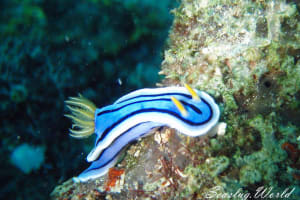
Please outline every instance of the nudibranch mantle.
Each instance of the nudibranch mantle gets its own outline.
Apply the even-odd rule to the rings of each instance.
[[[176,129],[183,134],[194,137],[204,135],[216,125],[219,119],[220,113],[219,108],[212,97],[202,91],[192,89],[187,85],[184,87],[171,87],[148,89],[141,89],[130,93],[120,98],[113,104],[98,109],[90,102],[82,96],[69,98],[71,99],[66,102],[73,115],[65,115],[73,120],[73,129],[70,129],[71,135],[75,137],[85,137],[94,133],[97,135],[94,147],[87,157],[87,161],[92,162],[91,166],[73,180],[85,182],[85,181],[99,177],[107,173],[109,169],[114,166],[117,161],[118,156],[124,147],[140,138],[145,136],[154,129],[158,127],[165,126]]]

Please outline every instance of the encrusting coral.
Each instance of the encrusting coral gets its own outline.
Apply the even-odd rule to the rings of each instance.
[[[256,195],[258,187],[272,188],[273,193],[282,193],[286,188],[290,188],[291,193],[288,199],[297,199],[300,193],[299,180],[300,165],[299,154],[300,144],[297,138],[300,134],[300,72],[299,53],[300,41],[299,4],[283,1],[254,1],[238,0],[234,1],[220,0],[182,0],[180,7],[172,11],[175,17],[169,36],[168,48],[165,52],[160,74],[166,75],[161,85],[181,85],[187,83],[198,89],[206,91],[215,97],[221,109],[221,120],[227,124],[226,134],[222,136],[195,138],[188,138],[174,133],[174,130],[163,128],[150,137],[144,139],[131,147],[124,159],[118,166],[125,169],[125,178],[121,193],[111,193],[98,188],[107,179],[103,178],[92,183],[76,185],[76,191],[98,191],[101,195],[126,199],[126,196],[134,199],[147,198],[162,199],[205,198],[209,191],[217,187],[220,194],[230,194],[240,190],[242,194]],[[60,193],[52,192],[53,199],[62,199],[68,195]],[[127,162],[132,163],[129,169],[125,168]]]

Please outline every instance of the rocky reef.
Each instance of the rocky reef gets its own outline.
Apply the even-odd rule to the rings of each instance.
[[[88,183],[74,183],[70,180],[55,189],[51,195],[52,199],[190,199],[223,199],[227,198],[244,199],[252,197],[269,198],[278,198],[299,199],[300,193],[300,82],[300,25],[299,4],[289,1],[253,1],[239,0],[235,1],[219,0],[182,0],[180,6],[172,11],[175,17],[169,37],[160,73],[166,77],[158,86],[181,85],[187,83],[198,89],[206,91],[214,96],[220,107],[222,112],[220,121],[225,122],[227,126],[225,135],[197,138],[189,138],[181,135],[174,130],[166,128],[159,129],[152,135],[129,147],[123,160],[104,177]]]

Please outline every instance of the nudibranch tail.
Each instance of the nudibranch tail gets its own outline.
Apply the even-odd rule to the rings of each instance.
[[[193,97],[191,98],[197,101],[200,101],[200,98],[195,90],[192,89],[188,84],[184,84],[185,87],[191,95]]]
[[[95,132],[95,126],[94,117],[96,109],[96,106],[90,101],[81,95],[80,96],[80,93],[78,97],[70,97],[68,101],[67,99],[65,102],[67,104],[67,108],[71,111],[71,114],[65,114],[66,117],[70,118],[73,122],[72,129],[69,129],[71,137],[72,136],[78,138],[88,137],[89,136]]]
[[[171,99],[172,101],[183,116],[187,116],[188,112],[187,111],[183,105],[179,100],[172,96],[171,95]]]

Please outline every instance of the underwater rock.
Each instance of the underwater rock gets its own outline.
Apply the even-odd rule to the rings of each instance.
[[[176,196],[181,193],[174,194],[174,192],[184,191],[184,187],[190,179],[188,177],[188,171],[183,170],[189,165],[191,167],[196,164],[204,162],[204,152],[198,149],[209,145],[207,137],[197,138],[190,138],[177,133],[174,129],[163,128],[162,130],[156,131],[154,135],[145,138],[141,140],[136,144],[129,147],[124,158],[116,167],[111,169],[107,175],[85,183],[74,183],[71,179],[59,186],[55,188],[51,195],[52,199],[66,199],[71,198],[84,199],[90,196],[97,199],[105,198],[120,199],[136,198],[138,195],[141,198],[161,197],[162,199],[166,199],[170,196]],[[200,176],[205,180],[206,174]],[[223,167],[218,166],[218,171]],[[195,153],[199,154],[195,158]]]
[[[73,188],[62,193],[55,190],[52,194],[52,199],[83,199],[90,195],[98,195],[98,199],[104,198],[111,199],[193,199],[203,199],[207,193],[217,187],[221,188],[219,193],[227,193],[239,191],[253,196],[259,186],[272,187],[277,192],[282,192],[287,188],[295,188],[288,199],[298,199],[300,194],[299,179],[299,156],[293,156],[298,159],[289,158],[287,151],[281,146],[287,142],[299,145],[297,138],[300,134],[300,75],[299,50],[300,44],[299,5],[290,1],[270,1],[182,0],[181,5],[173,11],[175,18],[169,36],[168,47],[164,54],[164,59],[160,73],[166,76],[161,85],[167,86],[189,84],[196,88],[207,92],[216,98],[221,110],[221,120],[227,124],[226,135],[216,135],[213,139],[207,137],[197,138],[188,138],[176,133],[171,129],[163,128],[151,136],[143,139],[129,148],[123,160],[115,169],[124,169],[124,180],[120,177],[115,181],[122,180],[122,189],[113,192],[105,189],[108,180],[106,175],[99,179],[86,183],[71,183]]]
[[[299,5],[282,1],[253,2],[245,1],[202,1],[183,1],[179,9],[174,11],[175,18],[169,41],[169,49],[165,51],[165,59],[160,73],[166,75],[164,85],[188,83],[201,90],[207,91],[218,99],[222,110],[221,121],[226,121],[228,128],[223,138],[211,140],[211,151],[214,157],[223,156],[230,158],[229,169],[224,172],[216,185],[223,186],[224,191],[232,191],[232,184],[237,182],[237,188],[242,187],[252,193],[258,186],[273,187],[277,191],[283,191],[287,187],[296,187],[295,195],[300,193],[295,174],[299,173],[300,167],[295,167],[290,172],[287,155],[280,146],[287,141],[295,143],[300,133],[299,108],[300,97],[299,30]],[[197,193],[204,193],[205,185]],[[299,166],[299,160],[295,160],[294,165]]]

